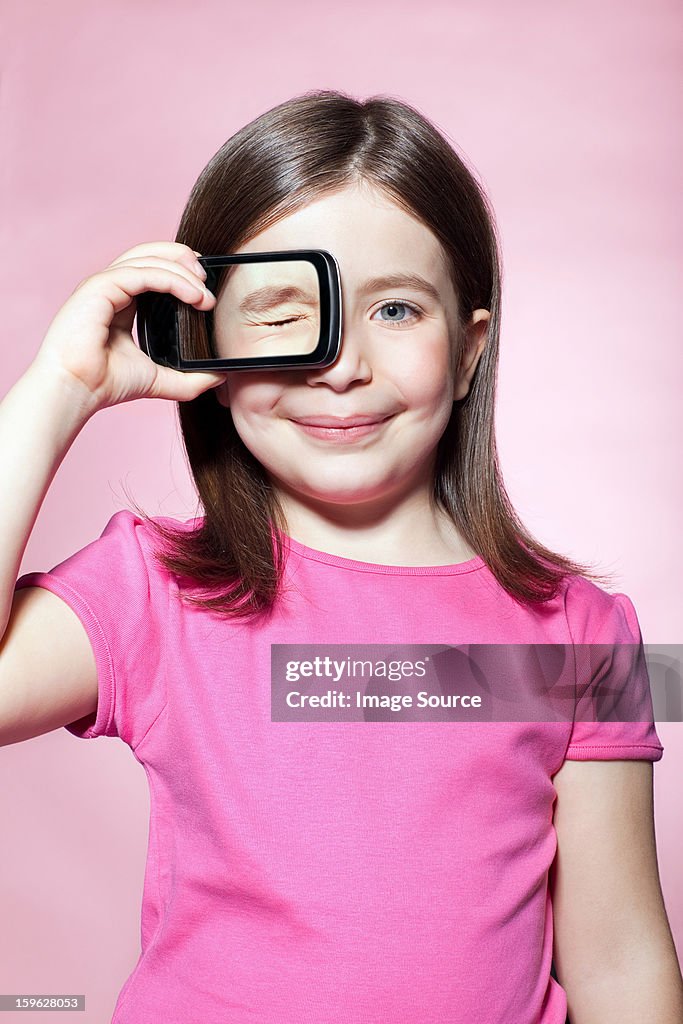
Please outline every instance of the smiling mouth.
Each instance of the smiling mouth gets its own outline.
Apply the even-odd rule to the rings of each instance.
[[[374,414],[360,415],[346,417],[326,416],[325,415],[293,418],[299,424],[317,427],[322,427],[338,429],[342,429],[379,423],[388,418],[388,415]]]
[[[304,432],[310,436],[329,441],[343,442],[350,442],[379,430],[382,425],[393,418],[393,414],[385,417],[360,416],[344,418],[332,417],[314,417],[297,419],[291,421]]]

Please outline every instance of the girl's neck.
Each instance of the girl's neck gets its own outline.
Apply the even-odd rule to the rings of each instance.
[[[432,508],[428,499],[421,501],[411,500],[383,515],[361,515],[358,505],[354,507],[352,516],[344,515],[348,510],[339,505],[323,510],[299,503],[283,501],[287,522],[286,534],[308,547],[341,557],[374,564],[423,566],[455,564],[473,559],[476,554],[463,539],[447,514],[443,510]]]

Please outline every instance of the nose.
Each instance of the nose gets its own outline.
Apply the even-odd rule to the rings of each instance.
[[[372,372],[367,347],[364,343],[363,332],[357,327],[349,329],[348,325],[343,323],[339,353],[335,362],[325,367],[306,371],[307,382],[312,385],[321,384],[326,384],[334,390],[342,391],[358,381],[366,383],[372,379]]]

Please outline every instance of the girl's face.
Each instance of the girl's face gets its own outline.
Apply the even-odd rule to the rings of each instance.
[[[477,310],[468,329],[469,342],[457,380],[452,379],[449,327],[454,333],[458,314],[457,298],[450,282],[441,245],[433,232],[382,193],[366,184],[352,186],[323,197],[285,217],[240,246],[241,253],[318,247],[332,252],[338,262],[342,287],[343,331],[340,355],[334,364],[323,368],[233,372],[216,392],[219,402],[229,407],[240,438],[267,471],[286,513],[303,504],[339,515],[342,506],[366,506],[366,511],[391,507],[400,500],[423,499],[431,490],[436,446],[451,415],[453,401],[465,395],[485,341],[487,310]],[[300,420],[324,416],[344,418],[370,415],[376,425],[359,430],[336,430],[329,434],[304,428]]]

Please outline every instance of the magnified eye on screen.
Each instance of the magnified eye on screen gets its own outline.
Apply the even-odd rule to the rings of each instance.
[[[231,254],[227,256],[199,257],[207,273],[206,287],[216,296],[216,305],[204,313],[168,294],[149,292],[139,296],[137,302],[139,345],[154,361],[180,370],[253,369],[291,368],[330,365],[338,356],[341,339],[341,291],[338,267],[333,256],[322,250],[290,250],[279,252]]]
[[[213,348],[217,358],[233,359],[252,358],[269,354],[278,355],[310,354],[317,348],[320,331],[320,296],[316,270],[312,264],[303,261],[239,264],[225,269],[217,295],[217,304],[213,312]]]

